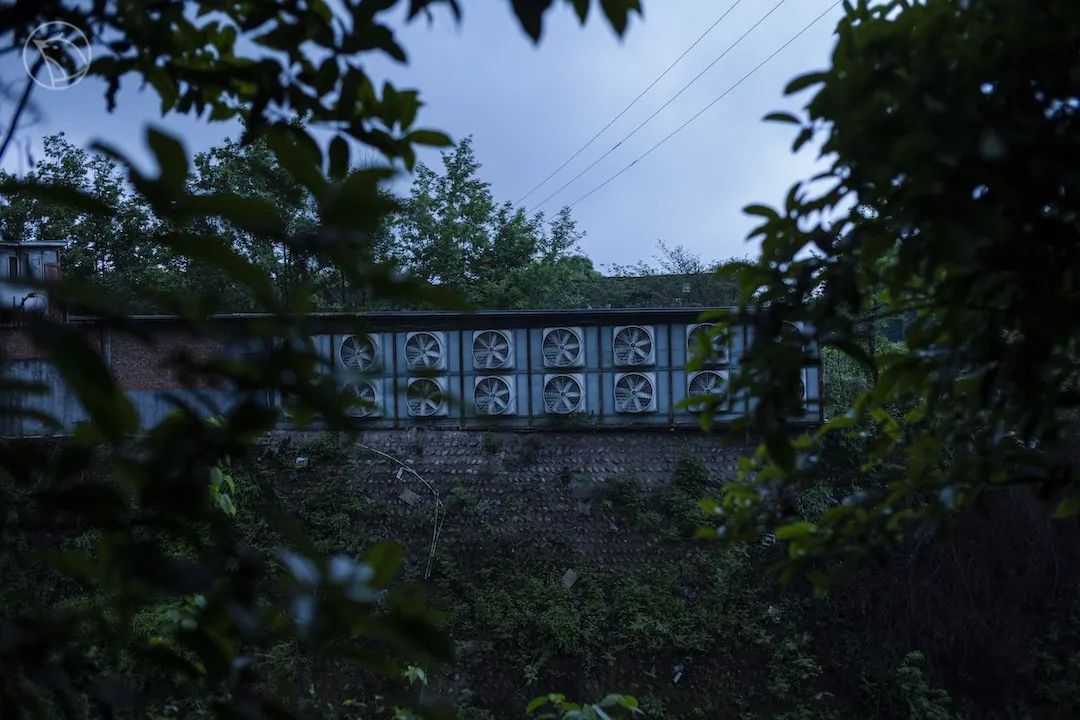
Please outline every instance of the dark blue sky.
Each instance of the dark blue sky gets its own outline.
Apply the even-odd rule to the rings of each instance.
[[[619,112],[736,0],[646,0],[644,21],[635,23],[621,41],[595,16],[583,30],[566,7],[551,11],[542,43],[535,47],[516,26],[507,2],[482,0],[466,4],[464,22],[459,27],[445,14],[401,28],[400,39],[410,56],[407,67],[379,60],[368,65],[371,74],[420,89],[426,103],[419,124],[448,131],[455,138],[472,134],[483,172],[499,200],[516,200],[552,171]],[[756,74],[652,155],[573,209],[587,235],[582,248],[598,263],[629,263],[653,255],[657,239],[683,245],[708,258],[742,257],[755,251],[744,239],[751,224],[740,209],[751,202],[779,203],[791,182],[811,176],[815,169],[815,148],[791,156],[792,127],[760,122],[768,111],[799,108],[806,98],[783,99],[782,88],[792,76],[824,66],[833,43],[832,31],[841,11],[837,7]],[[106,113],[101,84],[88,80],[63,91],[35,93],[41,121],[21,133],[40,157],[40,136],[62,129],[77,145],[103,138],[143,160],[143,127],[153,122],[183,137],[193,153],[236,133],[235,125],[160,115],[153,97],[125,87],[116,113]],[[833,0],[789,0],[645,128],[543,208],[549,214],[594,188],[691,117],[832,4]],[[732,12],[665,78],[579,158],[524,204],[529,207],[566,182],[645,119],[777,4],[777,0],[741,0]],[[0,66],[4,82],[21,81],[22,61],[9,55]],[[5,166],[17,169],[16,154],[10,151]],[[437,154],[424,159],[437,165]]]

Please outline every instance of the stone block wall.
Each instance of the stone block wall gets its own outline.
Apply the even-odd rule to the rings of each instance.
[[[412,558],[428,549],[435,492],[448,512],[446,533],[469,532],[468,528],[453,528],[465,513],[495,524],[499,535],[568,543],[568,549],[607,564],[644,552],[665,552],[655,533],[639,532],[624,510],[605,502],[619,482],[630,484],[641,494],[642,510],[662,510],[664,494],[671,484],[681,455],[700,457],[708,473],[708,482],[715,486],[735,478],[737,458],[754,449],[745,439],[736,442],[694,431],[488,432],[413,429],[366,431],[340,441],[319,432],[277,432],[269,441],[277,465],[286,469],[278,485],[283,493],[304,492],[314,484],[334,477],[342,481],[342,492],[385,515],[381,522],[394,538],[409,545]],[[394,536],[412,521],[418,537]],[[469,513],[454,511],[464,504]]]

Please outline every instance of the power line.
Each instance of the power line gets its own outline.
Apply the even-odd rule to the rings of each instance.
[[[666,102],[635,128],[573,178],[532,208],[532,210],[538,209],[579,179],[621,146],[670,105],[702,77],[778,9],[787,0],[779,0],[769,11],[744,32],[716,58]]]
[[[514,205],[518,205],[550,180],[574,160],[627,112],[640,100],[661,80],[692,50],[724,20],[742,0],[736,0],[733,4],[687,48],[658,76],[636,97],[599,131],[560,166],[515,202]]]
[[[718,103],[771,60],[795,41],[839,5],[844,0],[837,0],[802,29],[794,36],[774,51],[753,69],[741,78],[674,131],[654,145],[648,150],[605,181],[571,203],[569,207],[574,207],[612,182],[648,156]]]

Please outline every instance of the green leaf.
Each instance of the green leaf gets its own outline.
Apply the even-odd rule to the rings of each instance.
[[[806,143],[812,139],[813,135],[813,130],[809,127],[805,127],[800,132],[793,143],[792,152],[798,152]]]
[[[404,559],[404,552],[402,547],[397,543],[390,541],[384,540],[376,543],[365,553],[365,561],[372,567],[375,572],[371,582],[373,587],[385,587],[397,572]]]
[[[155,158],[160,169],[159,182],[175,194],[179,195],[183,190],[189,171],[187,152],[178,138],[155,128],[151,127],[147,129],[147,142]]]
[[[777,540],[791,540],[806,537],[812,535],[815,531],[816,526],[812,523],[806,521],[783,526],[776,529],[774,535]]]
[[[90,347],[82,336],[70,331],[54,329],[47,338],[40,336],[41,330],[34,331],[38,341],[48,349],[54,365],[67,385],[74,393],[91,418],[96,429],[106,437],[116,439],[129,435],[137,429],[138,417],[133,405],[117,385],[99,353]]]
[[[601,707],[610,707],[619,704],[622,697],[620,694],[612,693],[603,698],[598,704]]]
[[[266,199],[227,194],[199,195],[192,200],[192,208],[204,214],[219,216],[243,229],[257,234],[266,233],[272,234],[284,232],[284,224],[277,208]]]
[[[801,125],[801,120],[793,114],[786,112],[771,112],[763,118],[764,121],[786,123],[790,124]]]
[[[557,705],[565,701],[565,695],[553,693],[546,695],[540,696],[533,699],[526,708],[526,712],[531,713],[543,706],[549,704]]]
[[[21,195],[31,197],[50,202],[73,209],[95,214],[108,214],[114,209],[100,199],[67,185],[57,184],[47,184],[32,180],[11,179],[0,183],[0,193],[7,195]]]
[[[765,444],[770,458],[784,474],[789,474],[793,471],[795,462],[795,449],[787,437],[780,434],[772,433],[766,437]]]
[[[554,0],[512,0],[511,4],[514,11],[522,28],[534,42],[538,42],[542,33],[542,26],[543,16]]]
[[[341,179],[345,177],[348,171],[350,153],[348,143],[342,135],[337,135],[331,140],[328,150],[329,165],[328,169],[328,173],[331,178],[337,179]]]
[[[584,24],[586,22],[590,5],[590,0],[572,0],[572,4],[580,23]]]
[[[419,129],[411,132],[405,136],[405,141],[416,144],[433,147],[446,147],[452,145],[453,142],[448,135],[438,131]]]
[[[163,240],[177,252],[191,259],[200,260],[219,270],[251,290],[259,298],[271,306],[274,301],[273,286],[266,274],[247,259],[223,243],[217,238],[178,234],[166,236]]]
[[[1064,520],[1072,517],[1080,513],[1080,495],[1075,495],[1062,499],[1056,506],[1053,515],[1054,519]]]
[[[849,338],[838,338],[835,337],[824,340],[825,344],[836,348],[857,362],[871,374],[876,381],[878,373],[877,366],[873,358],[863,346]]]
[[[629,23],[629,18],[632,13],[636,13],[640,15],[641,11],[640,0],[601,0],[601,5],[608,20],[617,35],[622,36],[625,32]]]
[[[294,179],[310,191],[315,198],[320,200],[326,197],[328,186],[326,179],[321,172],[320,163],[317,158],[313,157],[308,148],[303,148],[293,139],[280,129],[269,134],[266,141],[280,164]]]
[[[794,94],[804,89],[814,85],[824,83],[828,78],[828,74],[824,72],[813,72],[797,77],[788,83],[784,90],[786,95]]]
[[[757,204],[752,204],[744,207],[742,213],[753,216],[759,216],[771,221],[778,220],[780,217],[776,210],[768,206]]]

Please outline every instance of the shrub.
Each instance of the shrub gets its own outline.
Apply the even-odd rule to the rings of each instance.
[[[956,716],[950,711],[951,699],[947,692],[939,688],[929,686],[922,667],[926,659],[921,652],[914,651],[906,654],[896,673],[899,687],[908,709],[908,720],[955,720]]]

